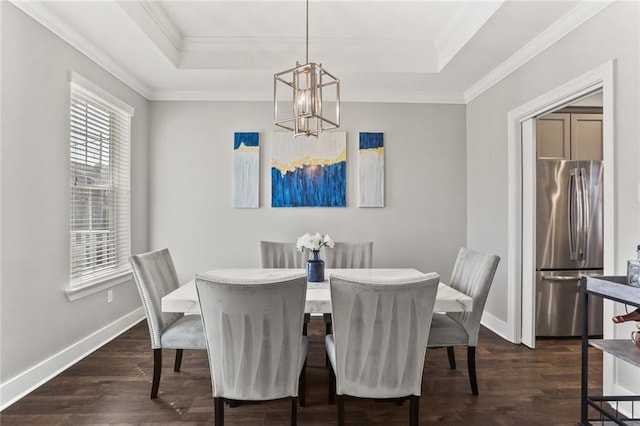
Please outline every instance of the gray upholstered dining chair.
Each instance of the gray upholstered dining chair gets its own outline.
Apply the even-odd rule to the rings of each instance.
[[[365,242],[335,242],[333,248],[328,248],[324,247],[321,252],[327,268],[372,268],[373,250],[373,241]],[[325,324],[325,328],[326,334],[331,334],[332,323],[331,314],[324,314],[323,317]]]
[[[456,368],[454,346],[467,346],[467,364],[470,383],[473,395],[478,395],[475,360],[475,351],[478,344],[478,339],[480,324],[486,301],[500,258],[495,255],[481,253],[467,248],[461,248],[457,257],[449,286],[473,298],[473,310],[469,312],[434,313],[428,341],[428,348],[446,347],[451,370]]]
[[[260,268],[286,268],[291,269],[306,268],[306,264],[309,255],[306,251],[298,251],[296,242],[260,241]],[[303,334],[307,336],[307,325],[310,321],[310,315],[306,314],[304,318],[304,323]]]
[[[263,268],[305,268],[309,253],[297,251],[296,242],[286,242],[260,241],[260,266]]]
[[[179,282],[169,250],[165,249],[134,255],[130,257],[134,278],[141,298],[147,321],[154,357],[153,375],[151,393],[151,399],[157,398],[162,368],[162,349],[176,349],[174,371],[180,371],[183,353],[183,349],[206,349],[204,333],[200,315],[186,315],[178,313],[162,313],[161,302],[162,297],[179,287]]]
[[[304,407],[305,370],[308,339],[302,333],[303,319],[306,294],[306,274],[301,271],[290,271],[265,280],[239,276],[224,278],[211,273],[196,275],[195,281],[205,330],[214,401],[215,425],[224,424],[224,403],[239,404],[244,401],[263,401],[291,397],[291,424],[295,425],[297,421],[298,392],[300,395],[299,404]]]
[[[332,403],[336,393],[338,405],[338,425],[344,424],[344,396],[410,401],[410,425],[418,425],[419,411],[419,401],[426,348],[439,280],[438,273],[429,273],[410,279],[386,281],[381,279],[360,281],[334,274],[330,281],[333,322],[333,333],[325,337],[325,345],[330,362],[329,377],[329,402]]]
[[[334,248],[323,248],[322,255],[327,268],[371,268],[373,255],[373,241],[365,242],[335,242]]]

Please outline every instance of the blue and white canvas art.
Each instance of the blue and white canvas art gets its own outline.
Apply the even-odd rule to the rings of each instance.
[[[259,208],[259,133],[255,132],[235,132],[234,138],[234,208]]]
[[[272,207],[346,207],[346,132],[323,132],[318,138],[310,137],[302,137],[294,138],[292,134],[283,132],[274,132],[272,143],[272,164],[271,168],[272,184]]]
[[[384,207],[384,150],[383,133],[376,133],[360,132],[359,138],[359,207]]]

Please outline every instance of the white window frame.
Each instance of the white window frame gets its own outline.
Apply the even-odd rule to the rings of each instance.
[[[128,260],[131,254],[130,150],[131,140],[131,121],[135,109],[75,72],[70,72],[70,99],[69,103],[70,147],[69,165],[70,169],[70,235],[69,239],[70,267],[70,279],[66,294],[71,301],[132,280]],[[90,147],[81,145],[79,150],[71,147],[78,146],[78,141],[91,139],[90,131],[82,134],[82,127],[86,126],[89,130],[96,130],[97,126],[88,120],[83,121],[74,105],[91,105],[98,108],[110,117],[107,131],[103,132],[108,139],[95,143]],[[91,213],[84,213],[84,223],[78,219],[79,202],[74,209],[74,194],[85,193],[89,199],[95,191],[103,192],[107,202],[106,212],[99,215],[91,208]],[[90,169],[89,165],[84,166],[87,170],[83,170],[71,159],[79,153],[85,153],[88,160],[97,159],[93,166],[98,163],[107,164],[106,168]],[[96,252],[107,253],[108,260],[106,264],[95,256]],[[74,174],[74,170],[92,176],[79,183],[78,173]],[[94,147],[105,148],[106,154],[95,153]],[[93,221],[102,218],[101,226],[94,226]],[[106,237],[109,243],[97,242],[99,237]],[[78,248],[80,240],[86,249]],[[78,117],[82,123],[78,127]],[[78,230],[78,226],[86,229]],[[92,177],[99,176],[99,180]]]

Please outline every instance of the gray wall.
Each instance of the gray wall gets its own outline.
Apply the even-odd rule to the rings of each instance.
[[[147,217],[148,155],[148,102],[111,75],[7,2],[1,1],[2,74],[1,90],[2,94],[0,164],[1,203],[0,324],[0,383],[3,383],[88,337],[139,307],[140,303],[134,284],[124,284],[114,288],[114,301],[108,305],[105,293],[95,294],[70,303],[64,292],[69,284],[69,71],[75,71],[107,90],[136,109],[132,124],[132,206],[133,250],[144,250],[148,243]]]
[[[270,144],[273,127],[271,103],[175,102],[152,102],[150,118],[150,230],[152,248],[170,247],[181,279],[188,279],[197,271],[230,266],[259,267],[259,240],[293,241],[305,232],[329,233],[336,241],[374,240],[374,265],[378,267],[415,267],[425,271],[436,271],[448,280],[458,249],[465,244],[466,202],[465,107],[460,105],[374,104],[348,103],[342,105],[342,131],[347,132],[348,204],[347,208],[270,208]],[[259,131],[261,144],[261,209],[236,209],[232,208],[233,133],[237,131]],[[384,208],[357,208],[357,158],[358,135],[360,131],[383,132],[385,140],[386,204]]]
[[[507,317],[507,185],[507,115],[509,111],[611,60],[616,59],[615,80],[615,120],[614,125],[615,143],[615,218],[616,228],[615,241],[616,273],[626,274],[626,260],[634,255],[634,248],[640,241],[640,211],[638,201],[640,159],[638,138],[639,96],[639,18],[639,2],[617,2],[536,57],[518,70],[467,105],[467,171],[468,245],[496,253],[503,256],[485,310],[506,323]]]

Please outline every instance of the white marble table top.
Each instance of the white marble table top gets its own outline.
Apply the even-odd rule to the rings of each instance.
[[[307,282],[305,313],[331,313],[331,302],[329,286],[329,280],[332,275],[357,278],[363,280],[384,280],[390,282],[395,280],[406,279],[423,275],[419,270],[408,268],[391,268],[385,269],[374,268],[370,269],[326,269],[325,274],[326,281],[320,282]],[[191,280],[162,298],[162,312],[200,313],[200,309],[195,284],[195,280]],[[438,289],[434,308],[434,312],[462,312],[472,310],[473,300],[468,296],[440,282]],[[289,275],[293,272],[304,272],[304,269],[285,269],[235,268],[233,269],[219,269],[206,272],[205,274],[230,279],[249,279],[253,280],[268,279]]]

